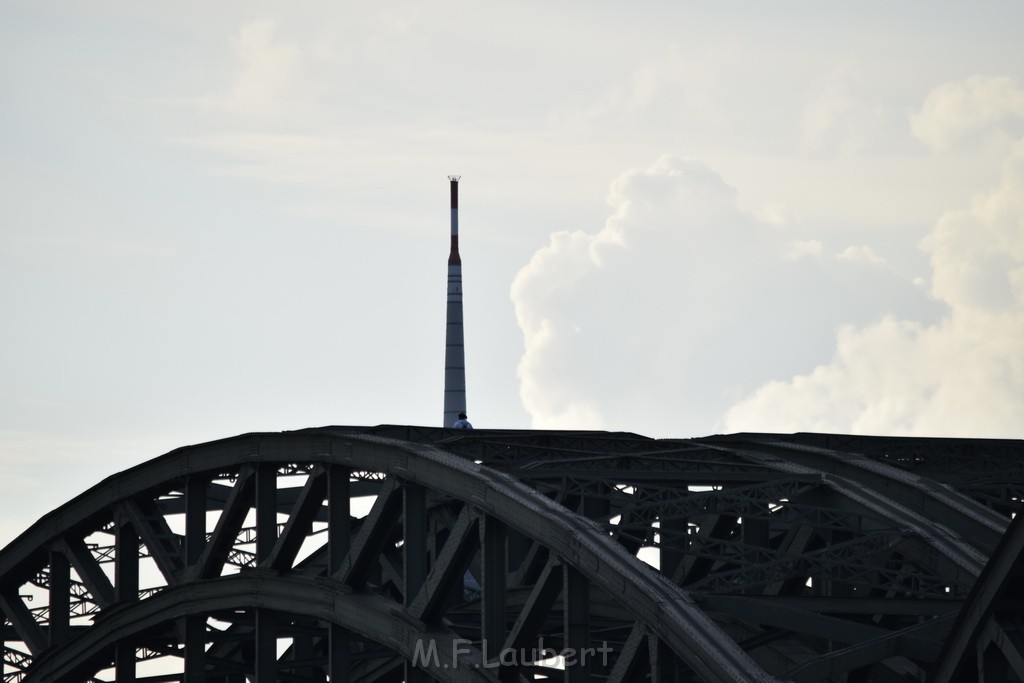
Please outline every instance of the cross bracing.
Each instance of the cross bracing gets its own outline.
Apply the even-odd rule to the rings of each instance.
[[[271,681],[532,680],[581,681],[960,680],[964,671],[984,673],[985,680],[1024,680],[1018,562],[1024,534],[1004,533],[1024,491],[1024,443],[1016,441],[748,434],[681,440],[654,440],[626,433],[480,430],[468,432],[404,426],[322,428],[275,434],[252,434],[180,449],[113,476],[43,518],[0,553],[4,681]]]

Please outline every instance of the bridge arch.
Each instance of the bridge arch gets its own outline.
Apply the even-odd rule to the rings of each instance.
[[[994,546],[1024,494],[1024,445],[1020,442],[801,435],[744,435],[658,441],[629,433],[451,430],[385,425],[245,435],[180,449],[110,477],[41,519],[0,553],[0,612],[3,616],[4,681],[263,680],[510,680],[540,676],[569,683],[586,680],[883,680],[925,676],[968,661],[977,642],[987,646],[971,665],[1017,669],[1018,650],[1000,631],[1006,593],[1018,579],[1011,568],[1023,544]],[[494,650],[527,651],[536,640],[561,653],[611,644],[608,660],[565,669],[521,657],[502,668],[461,666],[494,660]],[[451,643],[460,640],[460,660],[410,667],[416,642]],[[972,623],[968,616],[985,612],[999,617]]]
[[[247,435],[177,450],[112,477],[46,516],[4,550],[0,560],[0,582],[12,587],[46,574],[49,606],[35,616],[16,592],[3,593],[3,607],[16,632],[39,663],[25,668],[29,680],[37,680],[34,668],[58,661],[63,670],[80,672],[98,655],[73,648],[72,643],[93,642],[102,650],[110,639],[82,637],[95,628],[79,626],[71,603],[102,626],[105,613],[138,600],[139,559],[132,543],[140,543],[165,584],[142,592],[140,604],[201,585],[222,574],[242,545],[256,546],[247,561],[256,569],[324,580],[356,590],[386,595],[409,617],[433,624],[457,619],[449,614],[450,595],[471,567],[482,585],[476,624],[467,629],[475,643],[525,648],[546,620],[557,617],[567,622],[559,650],[593,648],[588,628],[590,596],[598,591],[630,616],[633,627],[621,636],[627,659],[635,656],[637,633],[657,640],[703,680],[771,680],[682,590],[623,550],[600,526],[576,515],[506,474],[430,446],[367,436],[308,431],[291,433]],[[348,516],[350,490],[363,474],[386,476],[370,512],[358,521]],[[504,607],[510,580],[521,586],[530,572],[536,576],[523,610],[513,623]],[[210,625],[179,627],[182,653],[201,652],[210,635]],[[506,534],[515,533],[530,545],[530,558],[523,558],[518,574],[508,571]],[[114,563],[115,580],[87,539],[98,532],[115,536],[114,550],[104,558]],[[276,480],[288,477],[304,480],[283,499]],[[258,653],[270,646],[257,641],[256,679],[273,680],[282,663],[269,664],[275,673],[258,674]],[[329,538],[300,560],[300,551],[315,533]],[[178,534],[162,510],[184,511]],[[118,677],[131,676],[132,661],[125,657]],[[255,538],[244,538],[246,517],[255,525]],[[187,601],[202,612],[202,599]],[[446,681],[448,674],[433,670],[434,677]],[[623,660],[619,676],[633,665]]]

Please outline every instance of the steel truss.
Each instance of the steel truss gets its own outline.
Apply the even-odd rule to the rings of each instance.
[[[1024,488],[1024,442],[761,434],[658,441],[627,433],[454,430],[382,426],[325,428],[243,436],[180,449],[113,476],[41,519],[0,553],[4,681],[419,681],[641,681],[858,681],[957,680],[966,670],[992,680],[1024,681],[1019,558],[1024,552],[1024,526],[1019,520],[1004,534]]]

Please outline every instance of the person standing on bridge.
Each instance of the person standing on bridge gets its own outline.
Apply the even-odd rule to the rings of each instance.
[[[468,421],[466,412],[460,412],[458,415],[458,420],[455,421],[452,426],[455,429],[465,429],[472,430],[473,428],[472,424]]]

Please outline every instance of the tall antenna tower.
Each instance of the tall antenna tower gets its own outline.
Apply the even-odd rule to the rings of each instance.
[[[458,244],[458,184],[460,176],[450,174],[451,220],[451,244],[448,262],[445,369],[444,404],[444,418],[443,427],[451,427],[457,419],[460,412],[466,412],[465,360],[464,349],[462,286],[462,270]]]

